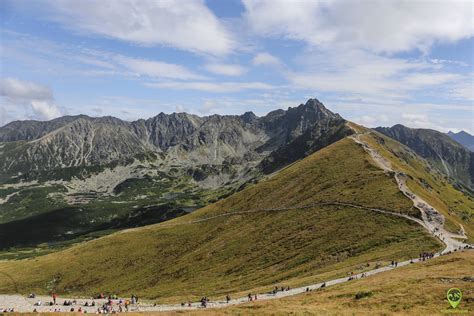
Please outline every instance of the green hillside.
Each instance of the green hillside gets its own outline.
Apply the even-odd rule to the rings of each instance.
[[[128,230],[84,243],[62,251],[31,259],[0,262],[0,293],[11,293],[15,291],[45,293],[53,291],[63,294],[89,296],[101,292],[129,295],[133,292],[142,297],[168,302],[194,299],[205,295],[213,297],[240,293],[250,290],[269,290],[274,284],[284,282],[291,287],[345,275],[350,271],[360,271],[369,263],[406,259],[423,251],[439,250],[442,246],[415,223],[405,219],[350,207],[320,206],[282,211],[264,211],[203,219],[231,212],[240,212],[268,208],[301,206],[320,201],[343,201],[373,207],[389,209],[413,215],[418,213],[398,190],[395,180],[374,166],[362,148],[350,139],[345,138],[288,167],[270,178],[247,188],[223,200],[190,214],[159,224]]]

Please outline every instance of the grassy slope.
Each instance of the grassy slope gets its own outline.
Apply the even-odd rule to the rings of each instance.
[[[407,182],[408,187],[415,193],[424,199],[439,210],[445,216],[446,220],[445,226],[449,230],[456,232],[460,229],[459,223],[463,225],[469,238],[469,242],[474,243],[474,199],[457,190],[440,174],[432,170],[428,171],[429,167],[425,161],[406,153],[406,147],[395,141],[376,132],[363,136],[364,141],[365,140],[391,161],[395,168],[411,176]],[[381,144],[377,142],[375,137],[383,137],[385,144]]]
[[[192,314],[199,315],[214,315],[235,314],[252,315],[286,315],[290,314],[305,315],[442,315],[442,310],[452,310],[446,298],[446,291],[453,287],[459,288],[463,293],[463,297],[458,309],[463,310],[469,310],[469,316],[474,310],[474,286],[472,280],[472,268],[474,264],[474,252],[470,251],[437,258],[427,262],[406,267],[376,275],[368,278],[334,286],[329,288],[287,298],[269,301],[262,301],[219,310],[200,311]],[[359,292],[371,293],[371,296],[359,299],[354,298]]]
[[[144,297],[173,301],[196,298],[203,295],[216,296],[250,290],[267,290],[280,281],[293,286],[344,275],[349,271],[360,271],[362,263],[408,258],[422,251],[439,249],[441,245],[416,224],[407,220],[350,208],[327,207],[279,212],[237,215],[194,224],[170,225],[232,211],[247,210],[265,207],[301,205],[321,200],[336,200],[394,209],[412,213],[410,202],[399,192],[393,179],[374,167],[361,147],[349,139],[343,139],[282,171],[271,178],[193,213],[165,223],[125,231],[79,245],[66,250],[33,259],[0,262],[0,271],[13,277],[20,292],[25,293],[32,291],[43,293],[53,289],[57,292],[89,295],[104,291],[128,295],[132,292]],[[13,292],[13,285],[7,278],[0,276],[0,292]]]

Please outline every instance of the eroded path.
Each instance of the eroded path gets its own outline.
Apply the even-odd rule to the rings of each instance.
[[[401,192],[410,199],[411,199],[415,207],[420,211],[422,218],[422,226],[426,228],[431,234],[441,240],[447,246],[441,253],[445,253],[470,245],[460,240],[468,239],[464,232],[464,229],[461,224],[459,234],[455,234],[446,230],[444,227],[445,218],[439,211],[409,189],[406,183],[407,177],[403,172],[393,169],[389,161],[380,154],[366,142],[362,140],[361,136],[366,134],[357,133],[349,137],[362,146],[367,153],[371,156],[376,165],[386,172],[393,173],[396,181]]]

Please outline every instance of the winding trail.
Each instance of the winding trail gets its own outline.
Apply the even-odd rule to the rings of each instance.
[[[263,212],[276,212],[314,208],[320,206],[337,206],[350,207],[401,217],[415,222],[425,228],[428,232],[442,241],[447,246],[440,252],[433,255],[437,257],[458,249],[472,249],[472,246],[457,239],[467,239],[461,224],[459,234],[454,234],[444,229],[444,216],[432,206],[411,191],[406,184],[407,175],[393,169],[389,161],[382,156],[366,142],[359,137],[364,134],[357,133],[349,137],[362,146],[380,168],[388,173],[393,173],[396,181],[401,192],[413,201],[414,206],[421,211],[421,219],[410,216],[397,211],[370,207],[351,203],[336,201],[325,201],[312,203],[307,205],[265,209],[258,209],[246,211],[230,212],[186,222],[170,223],[162,223],[160,227],[171,227],[199,223],[213,220],[224,217]],[[34,303],[40,301],[44,303],[50,301],[50,297],[40,296],[32,300],[20,295],[0,295],[0,308],[12,307],[18,312],[30,312],[36,308],[38,312],[48,312],[60,307],[61,311],[69,311],[70,306],[34,306]],[[147,304],[135,305],[131,307],[130,311],[150,312],[167,311],[187,311],[201,308],[199,303],[194,302],[189,306],[183,306],[179,304],[161,304],[157,305]],[[304,293],[310,291],[321,289],[322,282],[275,293],[267,293],[257,294],[259,300],[270,300]],[[355,279],[358,279],[420,262],[420,259],[413,259],[401,262],[394,266],[385,266],[351,276]],[[228,301],[212,301],[207,304],[208,308],[221,308],[249,302],[246,296]],[[78,304],[75,308],[81,307],[88,312],[96,312],[98,307],[84,307],[84,302],[90,302],[90,299],[77,299]],[[325,282],[326,287],[352,281],[347,277],[330,280]],[[97,305],[103,304],[106,300],[96,300]],[[58,302],[63,302],[66,298],[58,298]]]
[[[361,139],[361,135],[366,135],[367,133],[357,133],[348,137],[362,146],[365,151],[370,155],[375,163],[383,170],[389,173],[393,173],[400,191],[413,202],[414,206],[420,211],[422,217],[422,221],[421,225],[426,229],[434,236],[441,240],[447,246],[441,253],[447,253],[456,249],[472,246],[457,239],[467,239],[462,225],[460,225],[460,233],[455,234],[446,230],[444,227],[445,218],[439,211],[409,189],[406,183],[407,175],[400,171],[393,169],[390,162],[380,154],[366,142]]]

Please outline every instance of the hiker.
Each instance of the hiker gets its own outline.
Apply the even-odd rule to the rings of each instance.
[[[227,305],[229,303],[231,299],[230,295],[226,295],[226,297]]]
[[[291,290],[290,289],[289,285],[286,290],[287,291]]]
[[[308,286],[306,289],[306,292],[309,292],[310,290]]]
[[[257,294],[254,295],[254,299],[256,302],[257,298]]]
[[[252,301],[252,296],[250,292],[248,295],[248,300],[249,302]]]
[[[57,296],[56,293],[54,293],[52,294],[53,302],[56,306],[56,300]]]
[[[323,282],[322,286],[321,284],[321,288],[327,287],[326,286],[326,282]]]
[[[131,301],[127,300],[125,302],[125,308],[128,313],[129,309],[130,302]]]

